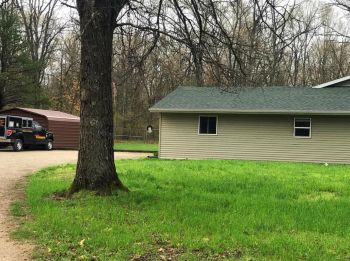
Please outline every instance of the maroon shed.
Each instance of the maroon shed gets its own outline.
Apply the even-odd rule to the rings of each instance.
[[[58,111],[37,109],[27,108],[14,108],[1,111],[0,114],[27,117],[33,118],[37,122],[46,129],[52,131],[54,135],[54,149],[78,149],[79,145],[80,125],[80,118],[74,115],[73,115]]]

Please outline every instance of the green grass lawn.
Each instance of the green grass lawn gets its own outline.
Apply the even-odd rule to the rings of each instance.
[[[114,148],[115,150],[126,151],[154,151],[154,152],[158,151],[158,144],[153,144],[155,143],[148,144],[140,142],[139,143],[135,142],[131,142],[127,143],[116,143],[114,144]]]
[[[263,162],[233,161],[169,161],[148,159],[148,160],[127,160],[117,161],[117,168],[122,179],[130,189],[131,193],[121,193],[106,197],[94,196],[90,193],[79,193],[71,200],[58,200],[53,197],[54,192],[67,189],[72,180],[75,167],[71,165],[43,170],[31,177],[27,188],[28,204],[32,219],[23,224],[15,235],[21,237],[35,238],[42,250],[38,252],[41,256],[51,260],[70,260],[74,259],[99,260],[166,260],[170,257],[174,260],[346,260],[350,258],[350,167],[346,166]],[[23,213],[19,208],[24,204],[17,203],[13,208],[13,213]]]

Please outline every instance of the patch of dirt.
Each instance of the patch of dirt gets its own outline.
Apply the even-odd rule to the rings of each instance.
[[[58,191],[51,195],[51,199],[55,201],[62,201],[67,199],[68,191],[64,190],[62,191]]]
[[[19,178],[16,183],[7,180],[1,184],[0,197],[0,260],[12,261],[23,260],[30,260],[31,254],[33,249],[33,245],[29,242],[17,241],[12,240],[10,236],[11,232],[17,228],[21,222],[25,221],[28,217],[24,216],[20,217],[14,217],[10,215],[9,210],[11,203],[15,201],[25,201],[25,193],[24,189],[26,182],[26,178]]]
[[[155,260],[166,261],[174,261],[178,260],[180,256],[184,253],[182,249],[177,248],[173,247],[168,247],[164,248],[159,248],[157,251],[153,252],[149,252],[145,254],[141,255],[136,255],[131,258],[130,261],[151,261]]]
[[[149,251],[142,255],[134,255],[128,260],[133,261],[173,261],[180,260],[185,251],[182,247],[172,245],[170,241],[163,239],[157,235],[153,235],[153,244],[154,250]],[[244,258],[243,252],[239,249],[227,250],[221,253],[213,253],[204,248],[200,248],[192,251],[192,254],[199,260],[217,261],[224,260],[230,260],[234,259],[235,260]],[[142,242],[137,244],[142,245]]]
[[[170,241],[161,239],[158,235],[153,235],[153,243],[155,250],[151,251],[148,252],[142,255],[135,255],[129,259],[131,260],[129,261],[153,261],[157,260],[162,261],[175,261],[179,259],[180,257],[184,252],[183,248],[177,247],[172,245]]]
[[[205,249],[195,249],[193,252],[197,257],[200,260],[217,261],[222,260],[241,259],[243,256],[243,252],[239,249],[227,250],[221,253],[212,254]]]

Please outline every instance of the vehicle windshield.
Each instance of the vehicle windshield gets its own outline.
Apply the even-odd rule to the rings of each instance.
[[[39,130],[43,129],[41,125],[38,123],[34,121],[33,122],[33,128],[37,130]]]

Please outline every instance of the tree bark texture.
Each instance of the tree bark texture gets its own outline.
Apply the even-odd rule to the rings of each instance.
[[[117,14],[120,10],[121,6],[115,6],[117,1],[109,0],[77,0],[77,6],[80,18],[81,48],[81,89],[80,93],[81,99],[81,128],[80,145],[76,175],[70,190],[71,194],[83,189],[92,190],[96,191],[100,193],[109,194],[113,188],[127,190],[119,179],[115,168],[113,144],[113,113],[111,79],[112,53],[113,27]]]

